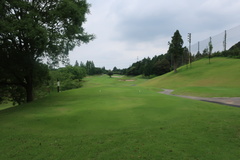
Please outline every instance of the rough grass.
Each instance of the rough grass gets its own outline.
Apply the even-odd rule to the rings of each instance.
[[[204,59],[194,62],[191,67],[187,69],[186,66],[184,66],[178,69],[178,73],[171,72],[162,76],[153,79],[140,85],[143,86],[149,86],[159,88],[173,89],[175,90],[174,94],[190,95],[208,97],[240,97],[240,59],[220,58],[212,58],[210,64],[208,64],[208,59]]]
[[[135,79],[135,81],[121,81],[117,78],[110,78],[107,76],[99,76],[85,78],[85,87],[78,89],[53,94],[47,97],[28,104],[0,111],[0,159],[9,160],[29,159],[34,160],[70,160],[89,159],[93,160],[100,159],[109,160],[116,159],[144,159],[157,160],[161,159],[168,160],[172,159],[227,160],[238,159],[240,156],[240,113],[238,108],[187,99],[160,94],[148,88],[136,86],[136,84],[141,83],[146,80],[140,79]]]

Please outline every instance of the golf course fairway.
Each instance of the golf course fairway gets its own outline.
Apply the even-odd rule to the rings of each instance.
[[[27,104],[0,110],[0,160],[121,160],[144,159],[151,160],[227,160],[237,160],[240,156],[240,108],[199,101],[166,95],[158,93],[159,89],[146,83],[151,80],[142,79],[138,77],[122,77],[118,76],[110,78],[106,75],[86,77],[83,88],[56,93],[52,93],[46,97]],[[151,83],[155,85],[155,79]]]

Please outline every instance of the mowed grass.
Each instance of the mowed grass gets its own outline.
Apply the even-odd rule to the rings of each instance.
[[[122,81],[121,79],[128,80],[128,77],[118,78],[110,78],[107,76],[86,77],[84,88],[52,94],[47,97],[34,102],[0,111],[0,160],[20,160],[24,159],[39,160],[75,160],[84,159],[94,160],[98,159],[111,160],[144,159],[155,160],[183,159],[204,160],[208,159],[215,160],[228,160],[239,159],[240,155],[240,109],[232,107],[159,94],[151,89],[136,86],[146,80],[135,78],[135,81]]]
[[[190,69],[185,66],[178,68],[178,73],[171,72],[162,76],[153,79],[140,85],[144,86],[169,89],[173,89],[176,90],[172,93],[176,94],[196,96],[209,97],[240,97],[240,59],[220,58],[212,58],[210,64],[208,63],[208,59],[202,59],[193,63],[192,64]]]

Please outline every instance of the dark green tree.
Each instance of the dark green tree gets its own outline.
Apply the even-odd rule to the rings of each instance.
[[[80,67],[76,66],[72,66],[70,65],[65,67],[53,70],[50,71],[51,78],[50,82],[52,90],[55,90],[57,80],[59,80],[61,85],[60,86],[60,87],[62,91],[71,89],[76,88],[78,88],[82,86],[82,79],[86,76],[86,72],[85,68]]]
[[[202,54],[198,51],[195,57],[196,59],[197,60],[202,58]]]
[[[208,47],[207,47],[203,50],[202,55],[203,57],[207,58],[207,57],[209,53]]]
[[[75,65],[73,66],[78,67],[79,67],[79,64],[77,60],[75,61]]]
[[[108,72],[109,73],[107,73],[110,78],[112,77],[113,73],[110,69]]]
[[[173,60],[174,72],[177,72],[178,61],[181,56],[182,56],[183,52],[183,42],[182,37],[179,32],[177,29],[173,36],[170,45],[169,43],[169,48],[168,52],[171,56]]]
[[[148,56],[148,58],[144,58],[143,61],[143,65],[144,67],[143,72],[144,76],[149,77],[152,73],[152,65],[151,60]]]
[[[90,75],[94,75],[95,73],[95,66],[93,61],[87,61],[85,66],[86,68],[87,74]]]
[[[170,72],[170,64],[168,60],[164,58],[165,59],[159,60],[154,64],[153,69],[153,73],[156,75],[160,75],[164,74],[168,72]]]
[[[210,65],[210,60],[212,52],[213,47],[211,37],[210,38],[208,45],[209,51],[208,55],[209,59],[209,63]]]
[[[21,92],[24,88],[26,97],[26,101],[29,102],[33,100],[33,89],[37,84],[36,80],[44,76],[37,72],[41,67],[42,60],[48,58],[53,63],[66,60],[69,51],[83,43],[87,43],[95,37],[84,32],[83,24],[86,20],[85,16],[89,11],[89,4],[84,0],[50,0],[1,0],[0,3],[0,72],[1,70],[0,85],[7,89],[9,85],[14,88],[18,87],[23,88],[18,91]]]

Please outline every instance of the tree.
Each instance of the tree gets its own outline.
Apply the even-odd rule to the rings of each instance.
[[[113,74],[114,73],[110,70],[109,69],[108,73],[107,73],[110,78],[111,78],[111,77]]]
[[[209,59],[209,63],[210,65],[210,60],[212,52],[213,47],[211,39],[211,36],[208,44],[209,51],[208,55]]]
[[[183,53],[183,46],[182,48],[183,42],[182,37],[177,29],[173,36],[170,44],[169,47],[168,53],[170,53],[173,58],[174,71],[176,74],[177,70],[179,56],[180,58]]]
[[[202,55],[202,56],[206,58],[208,55],[209,54],[208,47],[207,47],[203,50]]]
[[[94,75],[95,73],[95,66],[93,61],[87,61],[85,67],[86,65],[86,70],[88,75]]]
[[[72,66],[70,65],[65,67],[53,70],[50,71],[51,76],[51,80],[50,82],[52,89],[56,87],[54,87],[56,84],[57,80],[59,80],[61,84],[61,89],[62,91],[75,88],[78,88],[82,86],[82,82],[81,84],[82,79],[86,76],[86,72],[85,68],[80,67],[76,66]]]
[[[75,65],[73,66],[78,67],[79,67],[79,64],[77,60],[75,61]]]
[[[149,77],[152,73],[152,67],[151,60],[148,56],[148,58],[144,58],[143,61],[143,68],[144,66],[143,72],[144,76]]]
[[[85,16],[89,11],[89,4],[84,0],[53,0],[49,1],[41,0],[2,0],[0,3],[0,72],[1,70],[0,85],[5,86],[19,87],[24,89],[26,94],[26,101],[29,102],[33,100],[33,89],[37,85],[36,80],[43,76],[36,72],[41,69],[42,60],[48,58],[53,63],[66,60],[68,55],[68,51],[83,43],[88,43],[89,41],[94,39],[94,36],[84,32],[82,25],[86,20]]]
[[[164,58],[165,59],[159,60],[155,63],[153,67],[153,71],[155,75],[162,75],[170,71],[170,64],[168,60]]]

